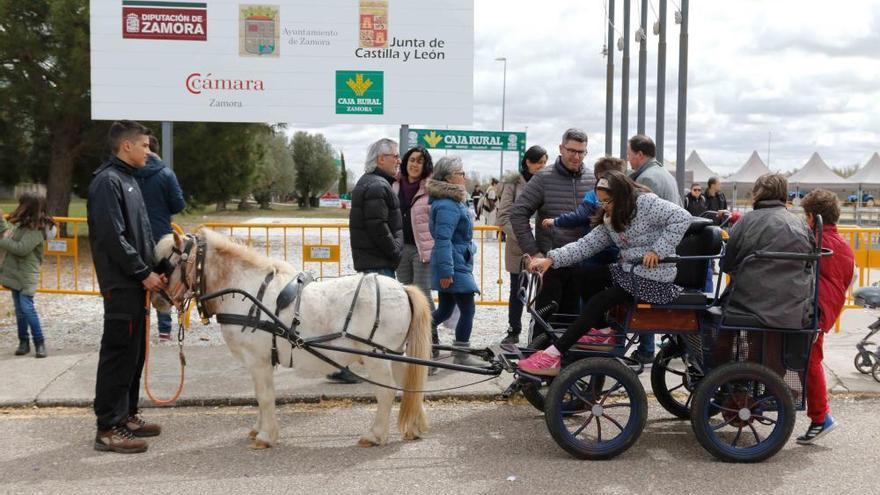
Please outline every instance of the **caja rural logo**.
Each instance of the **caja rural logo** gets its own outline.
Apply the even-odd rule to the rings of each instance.
[[[384,73],[380,71],[336,71],[336,114],[365,114],[382,115],[384,104]]]
[[[122,0],[122,30],[123,38],[132,39],[207,41],[207,3],[202,2],[137,0]]]

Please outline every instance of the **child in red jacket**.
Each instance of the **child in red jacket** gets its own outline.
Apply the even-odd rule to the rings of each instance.
[[[827,389],[822,361],[824,334],[828,332],[835,323],[845,303],[846,292],[854,277],[854,254],[848,242],[839,235],[836,224],[841,214],[837,196],[828,190],[818,189],[809,193],[802,201],[807,223],[813,229],[816,217],[820,215],[823,221],[822,246],[833,250],[833,255],[819,260],[819,301],[820,313],[819,326],[820,330],[813,345],[807,372],[807,412],[811,422],[806,433],[796,439],[798,444],[809,444],[828,433],[838,425],[829,412]]]

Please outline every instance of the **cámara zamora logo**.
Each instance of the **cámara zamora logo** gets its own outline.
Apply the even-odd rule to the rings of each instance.
[[[170,40],[187,41],[207,41],[207,2],[179,1],[141,0],[122,0],[122,35],[124,39]]]
[[[186,90],[193,94],[198,95],[207,90],[216,91],[264,91],[264,81],[256,79],[246,79],[224,78],[217,77],[210,73],[205,74],[204,77],[201,73],[195,72],[189,75],[185,81]]]

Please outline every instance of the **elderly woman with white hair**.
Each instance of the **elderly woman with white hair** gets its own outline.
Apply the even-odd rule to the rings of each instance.
[[[473,262],[476,248],[473,242],[473,221],[466,204],[465,174],[461,158],[454,156],[441,158],[434,166],[433,178],[428,181],[427,186],[431,208],[429,223],[430,232],[434,240],[434,246],[431,257],[432,289],[439,291],[439,303],[432,315],[432,326],[436,326],[450,317],[455,307],[459,309],[460,317],[456,326],[454,347],[468,347],[475,313],[474,295],[479,291],[473,275]],[[454,363],[469,365],[482,364],[465,351],[453,352]]]

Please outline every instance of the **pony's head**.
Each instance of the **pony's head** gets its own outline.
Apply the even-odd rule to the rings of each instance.
[[[166,312],[173,306],[179,309],[193,294],[195,279],[195,268],[198,240],[197,235],[189,234],[182,237],[174,232],[162,237],[156,246],[154,251],[156,271],[166,276],[168,281],[167,289],[153,294],[152,301],[153,305],[161,311]]]

